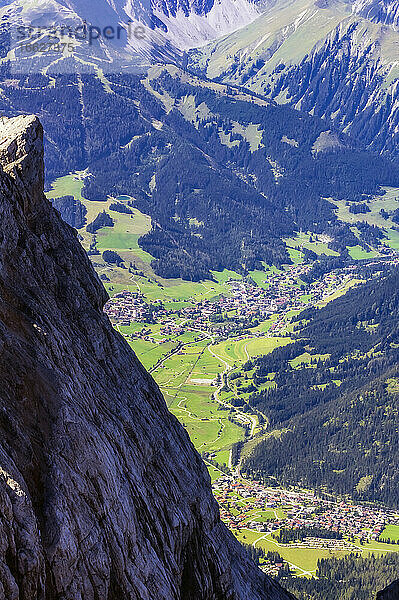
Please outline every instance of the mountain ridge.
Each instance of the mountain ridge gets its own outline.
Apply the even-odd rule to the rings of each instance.
[[[399,43],[397,5],[389,0],[362,0],[358,2],[291,0],[282,0],[266,6],[265,10],[253,23],[198,50],[190,51],[189,69],[222,82],[243,85],[270,98],[332,121],[336,127],[362,141],[369,149],[379,152],[397,154],[398,142],[397,134],[398,116],[397,110],[399,73],[397,63]]]
[[[82,38],[63,33],[63,38],[75,45],[74,51],[80,53],[92,60],[102,62],[103,69],[107,67],[114,70],[131,68],[131,64],[150,64],[155,58],[172,56],[181,64],[183,52],[234,31],[243,25],[252,22],[260,13],[254,0],[208,0],[201,2],[194,0],[144,0],[139,3],[131,1],[126,2],[119,0],[48,0],[44,6],[36,6],[26,0],[10,0],[0,4],[0,14],[8,25],[13,41],[12,48],[18,48],[20,38],[18,34],[20,26],[50,28],[55,25],[76,27],[80,28],[80,35],[83,26],[99,28],[101,32],[112,26],[115,33],[120,25],[124,35],[100,35],[103,39],[98,44],[99,36],[95,35],[87,44],[82,43]],[[37,68],[43,67],[43,59],[47,59],[46,52],[36,54]],[[132,25],[141,27],[141,36],[126,34]],[[33,43],[29,32],[24,42]],[[22,64],[28,57],[22,52]]]

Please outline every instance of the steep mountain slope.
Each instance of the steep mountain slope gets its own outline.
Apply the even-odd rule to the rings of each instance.
[[[0,110],[8,116],[31,109],[41,118],[45,127],[48,174],[51,178],[77,170],[86,170],[84,196],[93,201],[105,200],[107,196],[130,195],[137,208],[152,218],[153,230],[139,242],[156,260],[155,269],[164,276],[197,279],[209,276],[209,270],[227,267],[243,270],[260,266],[261,261],[278,264],[290,261],[282,238],[301,228],[329,235],[333,251],[346,252],[346,245],[356,245],[359,241],[347,224],[340,223],[335,214],[335,206],[326,198],[356,202],[378,192],[381,185],[399,186],[399,171],[394,162],[365,153],[356,143],[332,130],[329,123],[233,87],[202,80],[172,65],[155,65],[142,75],[57,76],[50,74],[14,78],[5,69],[0,84]]]
[[[395,29],[399,29],[399,6],[395,0],[356,0],[354,4],[354,12],[374,22],[386,25],[393,25]]]
[[[306,486],[328,489],[343,494],[349,493],[361,500],[378,501],[397,506],[399,477],[397,467],[399,456],[398,432],[399,394],[399,342],[398,318],[399,312],[398,267],[355,289],[319,310],[312,309],[301,314],[297,327],[297,341],[256,360],[257,380],[262,381],[272,372],[274,387],[267,392],[254,394],[250,402],[271,419],[271,434],[261,441],[245,459],[243,468],[266,477],[275,476],[285,483],[303,482]]]
[[[257,92],[315,115],[333,120],[336,126],[360,140],[373,150],[398,154],[398,81],[399,73],[397,59],[399,48],[398,3],[390,0],[361,0],[356,2],[336,0],[323,2],[311,0],[279,0],[269,4],[259,18],[251,25],[200,50],[193,51],[189,68],[221,81],[244,85]]]
[[[181,50],[191,47],[233,31],[254,20],[259,14],[256,8],[256,4],[250,0],[223,0],[222,2],[213,0],[144,0],[144,2],[99,0],[88,2],[81,0],[61,0],[59,4],[67,6],[72,9],[75,13],[91,22],[95,19],[121,20],[125,22],[130,18],[148,25],[155,29],[159,29],[164,32],[167,39]]]
[[[33,3],[28,0],[12,0],[0,3],[0,14],[3,24],[7,23],[12,38],[18,39],[18,29],[19,25],[50,27],[54,25],[70,26],[74,29],[86,23],[88,27],[98,27],[102,33],[106,27],[112,27],[116,33],[120,24],[125,35],[100,35],[89,41],[73,35],[65,38],[65,29],[62,39],[73,44],[74,52],[92,60],[99,60],[105,69],[117,70],[123,60],[123,70],[129,69],[137,63],[150,62],[154,58],[175,56],[176,60],[181,60],[183,51],[232,32],[256,19],[259,14],[256,3],[251,0],[207,0],[200,2],[196,0],[143,0],[139,2],[114,0],[49,0]],[[48,57],[48,52],[38,51],[36,64],[41,66]],[[128,34],[134,30],[128,23],[144,28],[144,35],[136,36]],[[22,52],[20,66],[29,58]],[[27,37],[28,44],[31,40],[31,31]],[[53,63],[57,63],[57,56],[53,56]],[[47,40],[43,35],[40,40]],[[17,43],[11,47],[19,47]]]
[[[259,13],[256,2],[252,0],[206,0],[198,2],[194,0],[184,1],[180,0],[169,2],[161,0],[154,0],[153,4],[154,24],[165,32],[167,38],[180,49],[185,50],[202,44],[208,41],[234,31],[255,20]]]
[[[14,74],[46,73],[49,69],[61,73],[76,73],[76,65],[68,59],[72,54],[78,62],[80,72],[136,72],[137,67],[161,61],[185,66],[187,61],[186,50],[201,47],[191,52],[189,62],[190,70],[220,81],[244,85],[258,93],[332,121],[342,131],[349,133],[373,151],[398,154],[398,57],[399,40],[397,3],[391,0],[275,0],[266,3],[250,0],[167,1],[145,0],[139,3],[104,0],[89,2],[82,0],[48,0],[39,6],[25,0],[15,0],[0,7],[0,47],[4,56],[11,60]],[[85,23],[101,30],[99,37],[80,39],[75,35],[63,35],[62,40],[68,44],[69,51],[32,51],[32,41],[49,45],[49,35],[43,34],[33,38],[28,30],[23,40],[19,40],[18,27],[64,25],[77,29]],[[144,33],[137,36],[131,33],[129,21],[144,27]],[[119,36],[103,34],[110,25],[116,32],[121,24],[123,33]]]
[[[38,120],[30,116],[0,121],[0,293],[1,412],[0,527],[0,594],[7,600],[79,600],[156,599],[229,600],[282,599],[290,597],[253,566],[243,554],[240,545],[220,522],[217,504],[212,497],[208,472],[176,419],[171,416],[158,389],[119,334],[114,331],[102,310],[106,294],[79,244],[74,230],[64,223],[43,195],[43,162],[42,131]]]

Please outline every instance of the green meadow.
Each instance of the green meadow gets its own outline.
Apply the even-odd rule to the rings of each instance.
[[[83,200],[82,195],[82,191],[84,184],[85,172],[77,172],[77,173],[61,177],[55,180],[51,185],[48,192],[46,194],[48,198],[58,198],[63,196],[70,195],[74,196],[76,199]]]
[[[363,249],[360,245],[349,247],[348,246],[348,250],[351,257],[356,260],[361,260],[378,256],[377,252],[373,250],[368,251]]]
[[[397,525],[388,525],[381,534],[380,537],[381,540],[386,540],[388,539],[395,542],[399,542],[399,526]],[[398,548],[399,550],[399,545]]]
[[[269,353],[277,347],[286,345],[292,341],[289,337],[274,337],[272,338],[263,337],[259,338],[246,338],[238,340],[230,339],[215,345],[212,349],[220,358],[231,366],[239,362],[243,363],[254,357]]]
[[[227,291],[225,284],[228,279],[241,277],[232,271],[213,272],[214,281],[210,280],[199,282],[188,282],[181,279],[164,279],[155,275],[151,266],[152,256],[139,247],[138,241],[140,237],[151,230],[151,218],[132,207],[133,214],[125,214],[110,210],[111,203],[115,202],[115,198],[108,198],[106,202],[88,201],[82,196],[85,174],[80,172],[56,179],[47,193],[48,198],[55,198],[67,195],[71,195],[82,202],[87,210],[87,223],[92,222],[101,211],[108,211],[114,222],[114,226],[102,228],[95,236],[97,247],[100,253],[94,257],[99,275],[104,275],[110,280],[104,284],[106,288],[111,295],[123,289],[138,290],[146,296],[149,301],[160,300],[173,303],[170,308],[179,308],[177,303],[186,302],[197,302],[203,299],[210,299]],[[101,255],[105,249],[115,250],[125,262],[125,266],[133,265],[135,270],[133,274],[127,269],[108,264],[103,261]],[[83,238],[82,244],[87,250],[93,241],[94,236],[86,231],[85,227],[78,231]],[[131,199],[127,196],[118,196],[117,201],[125,203]]]
[[[364,222],[378,227],[384,231],[386,238],[382,243],[396,250],[399,250],[399,233],[395,229],[397,225],[392,220],[392,214],[399,206],[399,188],[387,187],[382,187],[383,194],[374,197],[367,201],[367,205],[370,211],[364,214],[353,214],[349,211],[349,207],[345,201],[341,200],[330,200],[335,207],[338,219],[351,224],[352,231],[359,237],[359,232],[356,226],[357,223]],[[350,254],[354,259],[371,258],[376,255],[374,250],[366,251],[359,246],[348,248]],[[382,209],[388,214],[388,218],[383,218],[380,213]]]
[[[301,232],[295,237],[287,238],[284,240],[288,247],[297,251],[291,255],[295,257],[298,262],[302,253],[300,253],[300,248],[305,248],[314,252],[318,255],[324,254],[330,256],[338,256],[338,253],[328,248],[328,242],[320,236],[306,232]]]
[[[311,577],[315,574],[318,560],[325,558],[341,558],[350,553],[351,551],[345,550],[298,548],[281,545],[272,538],[271,534],[266,534],[245,528],[240,530],[233,530],[233,532],[239,540],[247,544],[251,544],[266,551],[277,551],[284,560],[289,562],[294,573],[299,576]],[[361,546],[358,542],[355,542],[355,551],[365,557],[372,555],[370,554],[379,555],[394,551],[399,551],[399,545],[396,550],[395,545],[382,544],[377,542],[367,543]]]
[[[336,214],[339,219],[354,225],[360,222],[365,222],[371,225],[375,225],[381,228],[391,229],[394,225],[392,218],[384,219],[379,212],[383,210],[390,214],[399,207],[399,189],[391,187],[382,187],[384,193],[367,201],[367,205],[371,212],[354,214],[349,211],[349,207],[345,201],[341,200],[330,200],[336,209]]]

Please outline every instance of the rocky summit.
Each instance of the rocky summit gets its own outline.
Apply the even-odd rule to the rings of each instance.
[[[75,231],[65,223],[43,195],[43,154],[42,127],[35,117],[23,116],[0,120],[0,404],[0,598],[8,600],[260,600],[293,598],[252,564],[238,542],[220,521],[218,506],[212,495],[208,473],[181,424],[171,415],[158,388],[121,336],[113,329],[102,308],[108,297],[79,243]]]

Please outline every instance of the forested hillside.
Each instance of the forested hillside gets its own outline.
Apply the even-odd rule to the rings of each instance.
[[[340,493],[350,493],[357,499],[376,500],[395,505],[399,499],[399,478],[396,466],[399,460],[398,447],[393,442],[398,436],[399,388],[399,274],[394,271],[355,289],[319,310],[313,309],[301,314],[297,327],[297,341],[255,361],[257,381],[261,382],[271,378],[274,384],[269,390],[253,394],[250,403],[270,419],[274,432],[256,446],[244,463],[243,469],[264,477],[273,476],[286,484],[300,482],[308,486],[327,489]]]
[[[199,279],[209,275],[209,270],[227,267],[242,271],[259,267],[262,261],[279,265],[290,261],[282,239],[300,228],[330,235],[331,247],[339,251],[359,242],[347,225],[337,221],[333,206],[326,198],[360,201],[379,191],[381,185],[399,186],[398,168],[391,160],[368,154],[347,137],[330,131],[331,125],[327,122],[265,100],[239,89],[201,80],[170,66],[156,66],[141,75],[53,75],[49,73],[12,79],[4,66],[0,86],[0,110],[6,114],[30,111],[41,117],[46,133],[47,180],[72,171],[87,169],[84,195],[91,200],[104,200],[110,195],[126,194],[132,196],[135,207],[152,217],[153,230],[140,240],[140,245],[155,258],[154,269],[165,277],[182,276],[187,279]]]
[[[261,16],[250,25],[206,46],[192,50],[188,67],[215,80],[243,85],[257,92],[315,115],[331,119],[340,129],[361,140],[369,148],[382,153],[398,155],[398,82],[397,47],[399,39],[398,30],[398,6],[396,0],[330,0],[326,2],[311,0],[281,0],[265,3]]]

